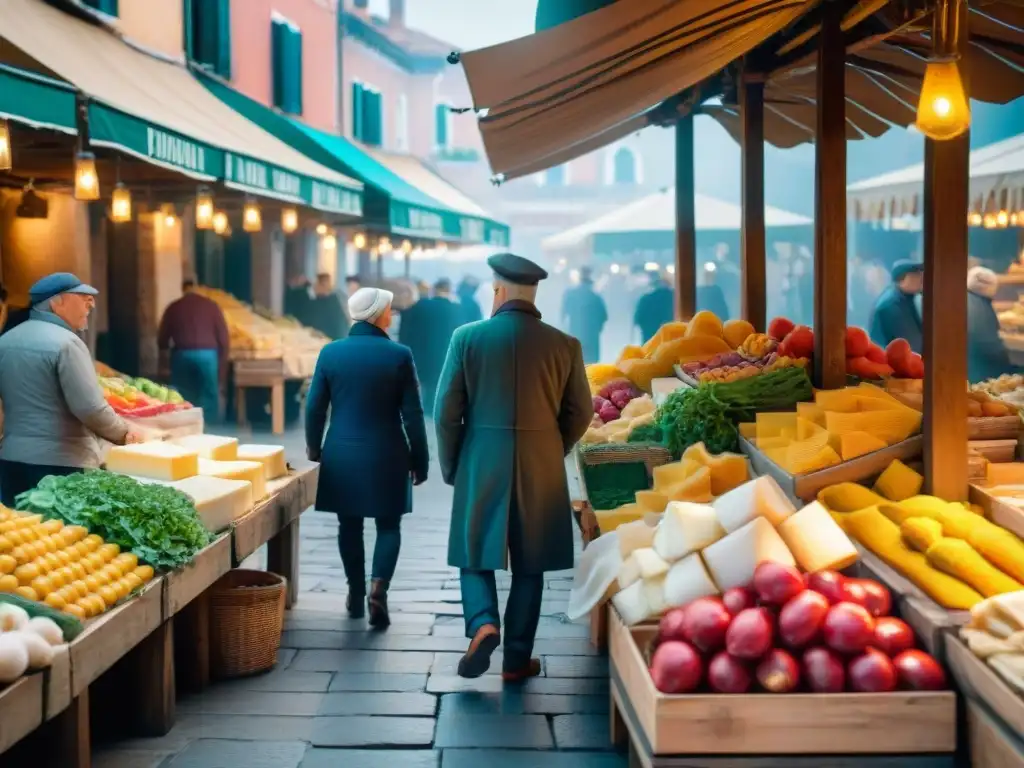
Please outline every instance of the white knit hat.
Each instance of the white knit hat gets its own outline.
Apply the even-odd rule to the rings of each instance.
[[[353,320],[371,322],[379,317],[393,303],[394,295],[391,291],[383,289],[364,287],[356,291],[348,300],[349,313]]]
[[[999,285],[998,275],[990,269],[980,266],[976,266],[969,269],[967,275],[967,288],[971,292],[991,299],[997,292]]]

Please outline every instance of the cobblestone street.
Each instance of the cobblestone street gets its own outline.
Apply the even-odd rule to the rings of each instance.
[[[565,617],[572,573],[549,573],[535,654],[542,658],[543,675],[518,688],[502,689],[500,648],[493,658],[490,673],[472,682],[455,676],[455,665],[465,646],[457,571],[445,563],[451,492],[441,481],[435,463],[429,482],[417,490],[413,514],[404,518],[402,555],[389,597],[393,623],[386,633],[371,632],[364,621],[344,618],[346,586],[336,545],[336,517],[310,510],[302,518],[300,602],[287,616],[277,669],[260,677],[215,684],[202,695],[179,698],[177,725],[166,737],[95,746],[97,768],[325,768],[329,766],[427,768],[623,768],[627,760],[609,749],[607,660],[589,645],[586,624],[570,624]],[[290,432],[283,441],[293,462],[303,453],[301,435]],[[509,574],[498,574],[499,590],[508,588]],[[246,438],[272,442],[266,434]],[[372,546],[372,526],[368,526],[367,547]]]

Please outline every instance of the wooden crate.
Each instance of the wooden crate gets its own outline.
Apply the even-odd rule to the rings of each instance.
[[[1021,419],[1019,415],[1010,415],[995,417],[968,417],[968,438],[972,441],[978,440],[980,441],[1010,439],[1016,440],[1021,432]]]
[[[987,516],[992,522],[1024,539],[1024,509],[1001,500],[997,497],[992,495],[982,486],[971,484],[970,489],[969,500],[983,508]]]
[[[20,678],[15,682],[0,689],[0,754],[31,733],[42,724],[45,704],[44,681],[44,674],[40,672]]]
[[[1024,742],[1020,732],[1014,734],[992,716],[982,704],[976,701],[967,701],[970,755],[970,764],[978,768],[1024,768]]]
[[[1009,439],[995,439],[971,440],[968,444],[968,448],[992,463],[1009,463],[1015,461],[1018,443],[1018,439],[1014,437]]]
[[[957,637],[950,637],[947,642],[947,664],[960,689],[969,697],[980,701],[1013,733],[1024,734],[1024,699],[1011,689],[995,671],[972,653],[964,642]]]
[[[746,438],[740,437],[741,451],[748,456],[754,475],[769,475],[777,481],[782,489],[791,499],[801,502],[813,501],[821,489],[842,482],[860,482],[880,475],[894,460],[909,461],[921,455],[923,443],[922,435],[915,435],[906,440],[884,449],[873,452],[822,470],[801,475],[792,475],[772,461]]]
[[[232,559],[231,538],[230,534],[223,534],[195,555],[193,560],[180,569],[166,575],[163,615],[165,619],[173,617],[207,589],[231,568]]]
[[[952,766],[952,754],[956,748],[956,696],[954,692],[897,692],[886,694],[791,694],[780,696],[768,694],[731,695],[705,694],[670,696],[656,691],[641,652],[657,630],[646,626],[627,628],[613,609],[609,617],[609,647],[611,664],[613,716],[622,716],[640,765],[701,765],[699,757],[734,756],[729,765],[787,766],[800,765],[799,755],[814,755],[817,759],[802,764],[822,766],[822,756],[829,755],[827,765],[873,765],[872,761],[842,761],[834,756],[873,755],[900,756],[898,765],[915,766],[912,756],[940,755],[949,760],[922,764]],[[748,756],[761,762],[743,763],[738,757]],[[621,736],[621,728],[616,724],[612,737]],[[776,762],[764,756],[782,755]],[[674,755],[678,762],[662,759]]]

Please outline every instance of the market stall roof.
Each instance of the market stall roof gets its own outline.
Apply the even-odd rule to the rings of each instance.
[[[211,92],[234,110],[319,163],[359,179],[365,184],[365,217],[369,223],[381,225],[395,234],[457,242],[490,243],[507,246],[509,238],[508,226],[493,219],[485,210],[414,157],[382,152],[311,127],[268,108],[233,89],[208,74],[197,72],[197,77]]]
[[[582,244],[589,237],[613,234],[675,231],[675,189],[667,189],[642,198],[609,213],[542,240],[542,249],[547,252],[572,249]],[[738,205],[697,193],[695,197],[695,218],[697,231],[729,231],[741,229],[741,209]],[[765,212],[766,228],[780,227],[807,226],[812,225],[812,219],[766,205]]]
[[[77,134],[75,115],[75,90],[67,84],[42,75],[15,67],[0,64],[0,117],[38,129],[49,129],[70,134]]]
[[[970,197],[973,212],[984,213],[988,207],[1016,212],[1024,209],[1024,133],[974,150],[970,155]],[[916,215],[924,209],[921,199],[924,176],[924,165],[919,163],[848,185],[848,199],[852,204],[855,217],[864,220],[878,220],[887,216]]]
[[[665,124],[693,111],[707,112],[738,137],[738,61],[744,58],[753,72],[766,79],[765,138],[775,146],[788,147],[813,139],[816,109],[815,61],[821,4],[811,0],[739,0],[725,4],[712,0],[666,3],[662,0],[619,0],[567,22],[511,42],[461,55],[477,110],[481,110],[481,128],[493,172],[507,180],[558,165],[618,140],[650,124]],[[857,0],[849,4],[842,25],[847,41],[847,109],[848,139],[870,137],[913,122],[926,56],[931,52],[929,12],[906,18],[902,4],[890,8],[887,0]],[[1024,8],[1010,1],[971,6],[969,20],[971,46],[965,61],[974,99],[1002,104],[1024,93]]]
[[[353,217],[361,215],[361,184],[318,164],[239,115],[201,86],[185,66],[146,54],[118,38],[114,32],[58,10],[41,0],[3,0],[3,12],[0,16],[0,39],[34,61],[37,67],[73,85],[88,98],[89,138],[92,145],[108,146],[200,180],[222,180],[226,187]]]

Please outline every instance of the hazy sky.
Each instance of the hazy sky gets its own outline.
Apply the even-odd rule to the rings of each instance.
[[[489,46],[529,34],[533,32],[537,0],[406,0],[407,23],[411,26],[467,50]],[[371,10],[378,15],[388,16],[389,0],[370,0]]]

